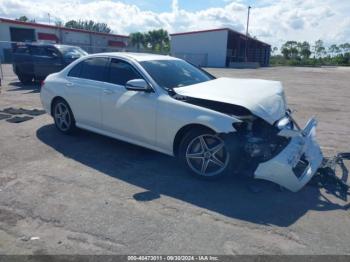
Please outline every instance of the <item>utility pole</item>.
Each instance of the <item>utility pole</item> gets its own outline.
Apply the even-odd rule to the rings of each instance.
[[[249,24],[250,12],[251,6],[248,6],[247,24],[246,29],[246,35],[245,50],[245,62],[248,62],[248,54],[247,56],[248,50],[248,32]]]
[[[49,25],[50,23],[50,13],[48,13]]]

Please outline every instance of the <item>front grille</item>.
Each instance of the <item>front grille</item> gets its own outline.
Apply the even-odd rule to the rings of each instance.
[[[301,178],[305,171],[308,167],[309,166],[309,162],[305,159],[305,155],[303,155],[300,160],[299,160],[297,164],[293,169],[293,171],[295,175],[298,179],[302,179]]]

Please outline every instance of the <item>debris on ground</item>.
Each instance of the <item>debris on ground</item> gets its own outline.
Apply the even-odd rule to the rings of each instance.
[[[16,108],[8,107],[10,108],[5,108],[2,112],[14,115],[26,114],[29,115],[36,116],[40,115],[45,114],[45,110],[34,109],[30,109]]]
[[[31,237],[30,240],[39,240],[41,238],[39,237]]]
[[[0,113],[0,120],[11,118],[11,115],[5,114]]]
[[[325,158],[322,165],[319,169],[315,176],[314,176],[310,182],[311,185],[320,187],[324,188],[329,192],[333,194],[343,200],[347,201],[347,196],[350,195],[350,185],[347,184],[349,172],[343,160],[350,160],[350,153],[339,153],[334,156],[329,158]],[[339,169],[342,174],[336,174]]]
[[[6,119],[7,122],[14,123],[20,123],[29,120],[33,119],[33,116],[38,116],[44,114],[45,114],[45,110],[37,109],[30,109],[16,108],[10,107],[2,110],[0,110],[0,120]],[[19,115],[25,115],[23,116],[17,116]]]
[[[6,120],[7,122],[14,123],[19,123],[33,119],[34,118],[29,116],[25,116],[21,117],[17,116]]]

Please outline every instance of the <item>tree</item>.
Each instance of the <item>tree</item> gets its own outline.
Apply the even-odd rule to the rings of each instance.
[[[274,56],[277,52],[278,50],[278,47],[275,46],[275,47],[272,48],[271,52]]]
[[[15,20],[23,22],[30,22],[35,23],[36,22],[35,19],[30,19],[26,16],[20,16],[19,18],[15,19]]]
[[[349,53],[350,51],[350,43],[343,43],[345,44],[340,44],[339,47],[340,51],[341,49],[342,54]]]
[[[271,64],[276,65],[287,65],[291,66],[306,65],[314,66],[327,65],[335,65],[350,66],[350,43],[344,43],[339,45],[335,44],[325,47],[322,40],[317,40],[312,47],[312,53],[310,44],[306,41],[301,42],[293,41],[288,41],[282,45],[280,49],[283,56],[278,54],[274,54],[275,47],[272,49]],[[311,59],[310,57],[313,52],[313,56]]]
[[[21,16],[18,18],[14,20],[25,22],[28,22],[29,20],[29,18],[25,16]]]
[[[89,20],[84,21],[82,20],[77,21],[75,20],[71,20],[65,23],[65,27],[78,29],[82,29],[90,31],[98,32],[109,33],[111,32],[111,30],[106,23],[101,23],[95,22],[91,20],[87,21]]]
[[[310,45],[307,41],[303,41],[305,42],[298,42],[297,45],[299,55],[304,59],[308,59],[309,58],[311,54]]]
[[[158,31],[159,37],[159,43],[158,43],[160,46],[160,51],[165,51],[163,50],[169,51],[170,49],[170,41],[169,36],[167,31],[163,29],[159,29]]]
[[[167,51],[170,49],[169,40],[169,36],[167,31],[163,29],[158,29],[160,30],[152,30],[145,34],[145,42],[146,46],[151,48],[154,51]]]
[[[340,52],[340,48],[335,44],[332,44],[328,49],[329,53],[331,56],[332,57],[336,56]]]
[[[318,40],[315,42],[314,49],[314,55],[318,58],[320,58],[326,54],[326,50],[325,48],[322,40]]]
[[[298,43],[295,41],[287,41],[286,43],[282,45],[281,50],[281,52],[286,59],[293,59],[297,58],[299,52],[298,49]]]
[[[144,46],[145,44],[145,35],[143,33],[139,32],[134,32],[136,33],[131,33],[129,36],[130,41],[133,46],[136,46],[138,52],[140,50],[141,46]]]

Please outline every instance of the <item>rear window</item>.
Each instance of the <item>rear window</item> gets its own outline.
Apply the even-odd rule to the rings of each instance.
[[[64,58],[71,59],[75,59],[79,58],[88,54],[88,53],[79,47],[63,46],[57,46],[57,47],[60,51],[62,54]]]
[[[73,77],[80,77],[81,67],[82,67],[82,63],[78,63],[77,65],[72,68],[68,74],[68,76]]]
[[[60,57],[60,54],[58,50],[53,47],[43,46],[32,46],[31,49],[31,54],[36,56],[53,57]]]
[[[18,46],[13,48],[14,53],[21,54],[29,54],[29,48],[26,46]]]
[[[90,58],[83,61],[78,64],[72,68],[68,74],[68,76],[81,78],[93,80],[98,81],[106,81],[106,76],[107,70],[106,66],[109,59],[101,57],[96,57],[94,58]]]

